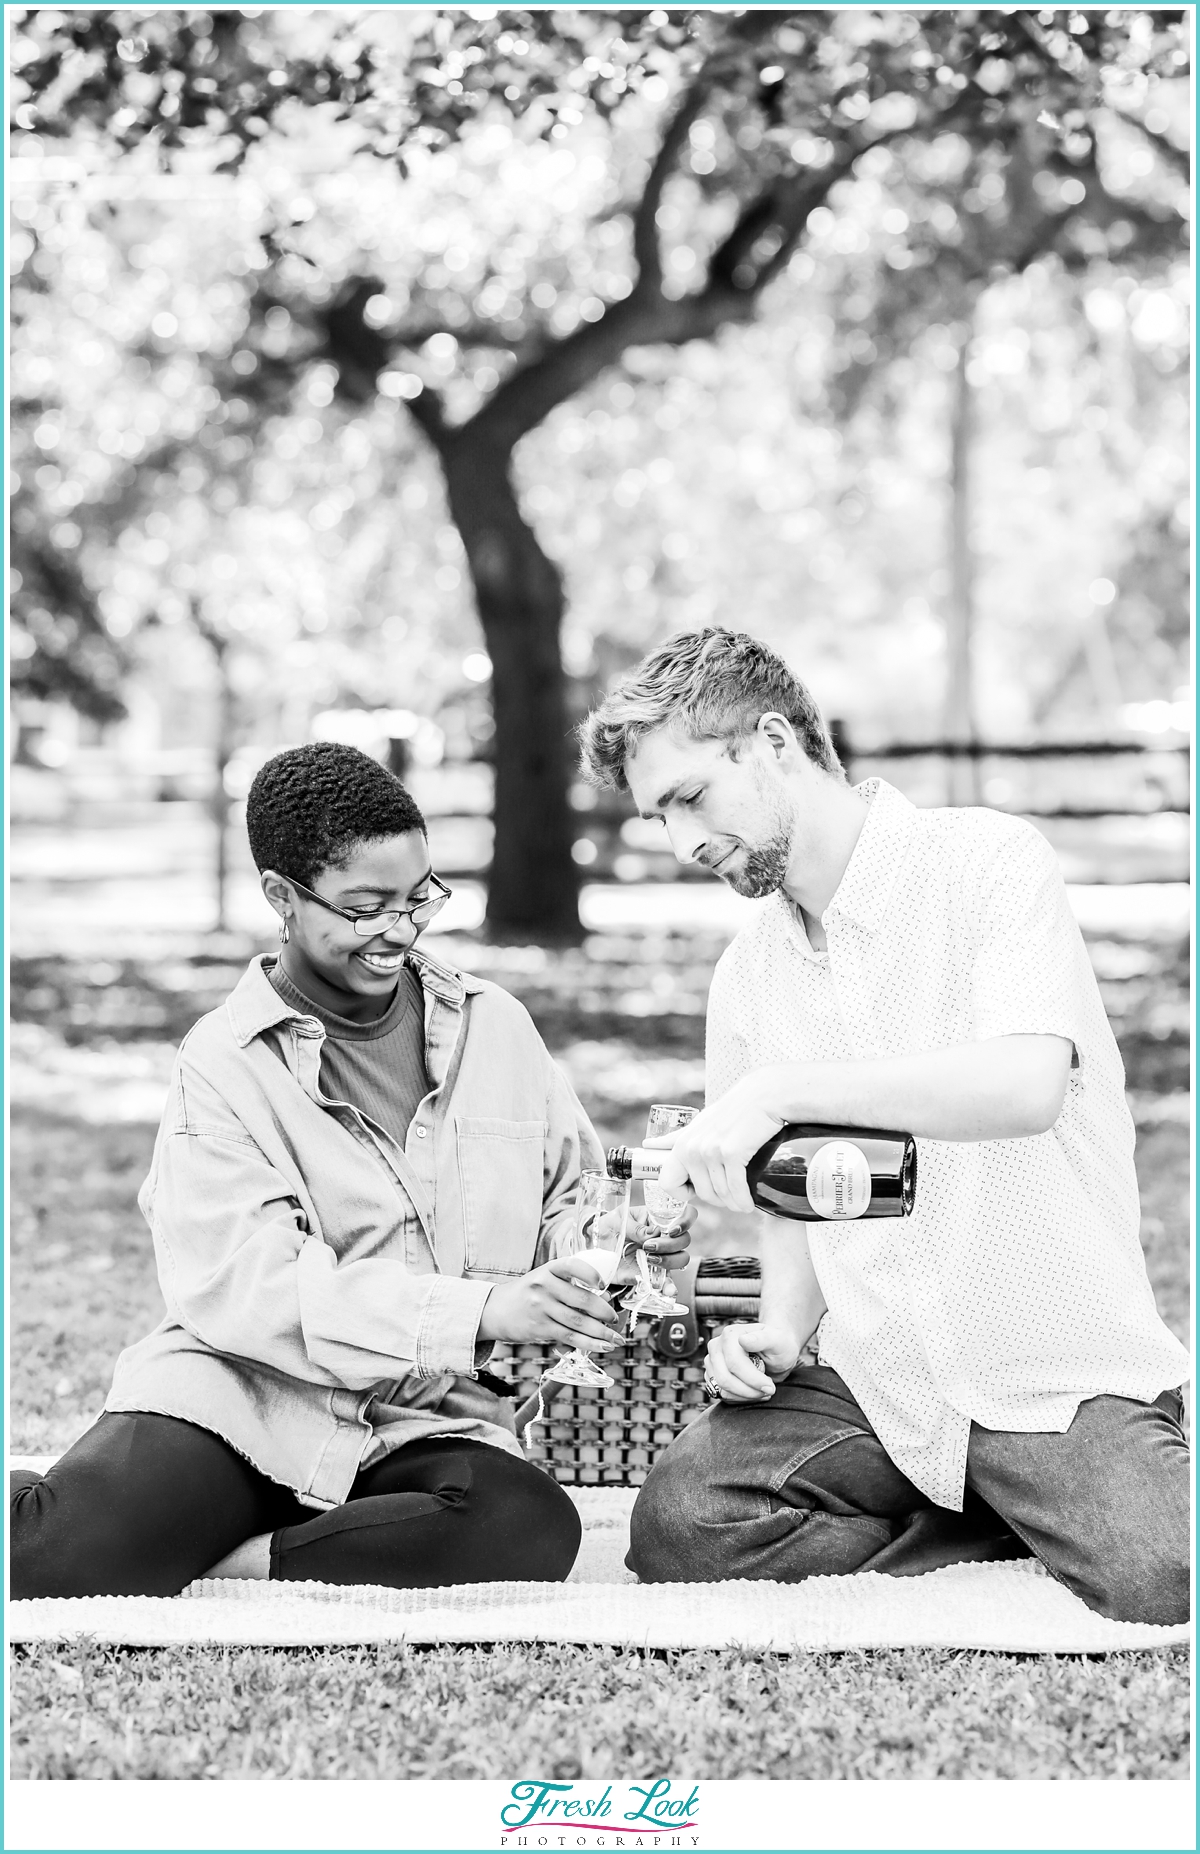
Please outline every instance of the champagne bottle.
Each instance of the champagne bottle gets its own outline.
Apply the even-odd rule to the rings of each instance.
[[[849,1220],[867,1217],[897,1217],[910,1215],[915,1199],[917,1156],[915,1141],[907,1132],[809,1123],[784,1125],[746,1164],[747,1182],[756,1207],[778,1217],[812,1222]],[[607,1173],[616,1179],[655,1180],[668,1155],[666,1150],[618,1147],[607,1152]]]

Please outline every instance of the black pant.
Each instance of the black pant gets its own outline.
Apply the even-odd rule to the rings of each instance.
[[[408,1444],[356,1476],[345,1505],[317,1514],[263,1474],[215,1434],[180,1419],[156,1414],[107,1412],[44,1477],[26,1469],[12,1472],[10,1492],[11,1592],[14,1598],[123,1594],[175,1595],[247,1538],[271,1532],[270,1576],[275,1579],[414,1588],[500,1580],[563,1581],[574,1563],[582,1531],[576,1510],[563,1489],[537,1468],[497,1447],[471,1440],[430,1439]]]

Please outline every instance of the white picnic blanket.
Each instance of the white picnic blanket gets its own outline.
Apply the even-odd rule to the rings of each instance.
[[[585,1525],[581,1554],[567,1584],[508,1582],[419,1590],[200,1579],[176,1598],[96,1597],[12,1601],[7,1608],[8,1636],[12,1642],[58,1641],[84,1636],[109,1644],[335,1645],[398,1641],[426,1644],[510,1641],[592,1644],[664,1649],[741,1647],[765,1653],[927,1646],[1046,1653],[1093,1653],[1159,1647],[1188,1640],[1189,1628],[1111,1622],[1096,1615],[1032,1561],[956,1565],[918,1577],[898,1578],[872,1573],[814,1578],[795,1585],[764,1581],[639,1585],[623,1565],[634,1489],[571,1489]],[[44,1465],[27,1458],[16,1465]]]

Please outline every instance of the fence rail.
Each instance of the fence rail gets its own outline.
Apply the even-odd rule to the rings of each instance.
[[[944,762],[1025,761],[1077,760],[1083,758],[1133,757],[1160,760],[1165,754],[1190,765],[1191,740],[1160,744],[1134,739],[1031,742],[999,742],[979,740],[896,741],[864,747],[850,740],[845,725],[835,720],[830,723],[830,732],[842,763],[848,768],[853,762],[902,761],[933,759]],[[1136,817],[1189,816],[1191,803],[1174,800],[1164,788],[1162,804],[1064,804],[1045,809],[1019,803],[997,805],[992,808],[1014,811],[1029,818],[1072,820]]]
[[[834,739],[840,755],[854,759],[908,759],[926,757],[974,761],[990,758],[1040,759],[1083,756],[1102,757],[1113,755],[1160,756],[1168,753],[1190,758],[1190,743],[1157,746],[1139,741],[1076,741],[1044,743],[998,743],[979,741],[894,742],[880,746],[859,746],[851,743],[843,730],[833,729]]]

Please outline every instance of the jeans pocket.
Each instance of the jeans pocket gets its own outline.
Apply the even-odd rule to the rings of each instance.
[[[769,1492],[778,1496],[791,1479],[829,1450],[855,1438],[866,1439],[863,1431],[854,1425],[839,1428],[820,1436],[808,1438],[803,1447],[787,1459],[782,1467],[773,1474],[768,1483]]]
[[[816,1437],[810,1437],[803,1448],[797,1448],[770,1483],[770,1492],[803,1505],[811,1502],[834,1513],[869,1515],[889,1523],[929,1503],[891,1459],[876,1435],[858,1426],[839,1425]]]

